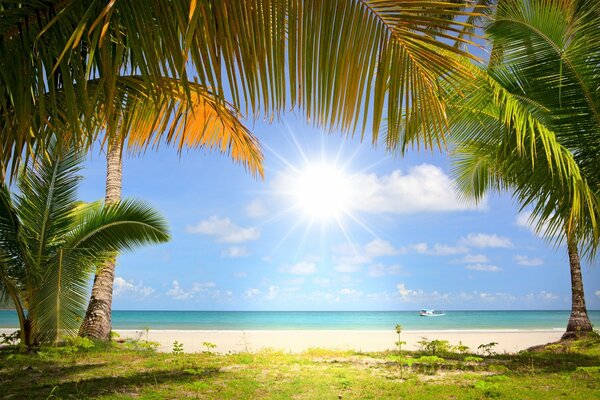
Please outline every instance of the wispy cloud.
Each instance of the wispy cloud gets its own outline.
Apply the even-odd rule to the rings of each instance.
[[[221,255],[224,257],[233,258],[237,258],[246,257],[250,255],[250,253],[247,248],[238,246],[232,246],[222,252]]]
[[[481,248],[512,248],[513,245],[510,239],[505,237],[499,236],[495,234],[471,233],[464,237],[459,242],[465,246]]]
[[[132,297],[141,300],[153,294],[156,291],[151,287],[143,285],[143,282],[138,282],[131,280],[127,280],[118,276],[114,278],[113,293],[114,297]]]
[[[173,280],[171,287],[166,293],[166,295],[174,299],[179,300],[189,300],[200,295],[208,295],[211,297],[218,297],[222,294],[229,295],[233,294],[230,291],[222,292],[218,290],[215,290],[216,284],[212,282],[193,283],[190,289],[186,290],[182,288],[177,280]]]
[[[250,203],[246,206],[246,213],[248,217],[253,218],[262,218],[268,215],[268,211],[264,205],[259,199],[255,199]]]
[[[317,273],[317,265],[313,262],[306,261],[302,261],[292,265],[281,267],[282,272],[294,275],[309,275]]]
[[[494,265],[482,264],[470,264],[472,265],[467,265],[465,268],[469,270],[487,272],[498,272],[502,271],[502,269]]]
[[[195,225],[191,225],[186,228],[186,232],[192,234],[201,234],[213,236],[215,237],[217,241],[227,243],[241,243],[249,241],[256,240],[260,237],[260,230],[255,227],[241,227],[235,224],[228,218],[222,218],[213,215],[207,219]]]
[[[517,264],[521,266],[540,266],[544,264],[544,261],[540,258],[531,258],[525,255],[516,255],[515,254],[514,259]]]
[[[370,277],[375,278],[386,276],[394,275],[407,274],[400,265],[391,265],[377,264],[373,264],[368,267],[367,275]]]

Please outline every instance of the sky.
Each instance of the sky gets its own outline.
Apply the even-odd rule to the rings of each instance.
[[[369,137],[362,141],[333,132],[324,132],[306,123],[302,115],[287,114],[274,123],[256,122],[249,127],[260,140],[265,158],[265,179],[255,178],[224,155],[204,150],[178,152],[167,146],[138,157],[126,156],[123,171],[123,195],[147,201],[169,221],[172,238],[169,243],[141,248],[119,256],[114,289],[114,310],[411,310],[430,308],[449,310],[570,309],[570,279],[566,248],[548,244],[528,227],[527,209],[521,212],[508,193],[488,195],[479,205],[464,200],[454,189],[451,160],[439,151],[412,150],[403,157],[388,154],[383,146],[373,146]],[[97,150],[91,153],[84,169],[80,197],[91,202],[104,197],[105,157]],[[600,309],[600,270],[583,261],[583,274],[588,309]]]

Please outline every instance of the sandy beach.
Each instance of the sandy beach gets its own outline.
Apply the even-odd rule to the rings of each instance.
[[[287,352],[301,352],[311,348],[322,348],[338,350],[383,351],[394,348],[394,343],[398,340],[395,331],[371,330],[200,330],[151,330],[147,331],[143,330],[115,330],[124,339],[139,339],[152,341],[160,343],[159,352],[171,352],[174,340],[183,343],[184,352],[197,352],[206,350],[202,343],[207,341],[217,346],[212,350],[221,353],[248,351],[252,352],[264,349],[272,349]],[[479,345],[494,342],[498,343],[494,350],[499,353],[512,353],[534,346],[559,340],[564,330],[469,330],[457,331],[424,330],[420,331],[402,331],[402,340],[407,343],[402,347],[408,350],[418,350],[417,343],[421,338],[447,340],[452,344],[463,343],[475,351]],[[0,333],[11,333],[15,329],[0,329]]]
[[[234,330],[221,331],[215,330],[151,330],[147,331],[133,330],[116,330],[124,338],[141,338],[160,343],[159,351],[171,352],[174,340],[183,343],[184,352],[196,352],[206,350],[201,343],[206,342],[214,343],[216,347],[213,351],[224,353],[230,352],[255,351],[268,348],[290,352],[301,352],[311,348],[323,348],[341,350],[374,351],[382,351],[394,348],[394,343],[398,340],[395,331],[371,330],[367,331],[353,330],[251,330],[244,331]],[[457,344],[461,341],[475,351],[480,344],[499,342],[495,349],[497,353],[516,352],[532,346],[555,341],[561,338],[563,330],[525,330],[479,331],[472,330],[468,331],[404,331],[401,338],[408,343],[403,347],[413,351],[418,348],[417,343],[421,338],[447,340],[452,344]]]

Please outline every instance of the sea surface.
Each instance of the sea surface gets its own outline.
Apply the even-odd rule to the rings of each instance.
[[[397,323],[405,330],[564,330],[571,312],[565,310],[559,311],[446,311],[446,316],[436,317],[420,317],[417,311],[316,311],[184,311],[132,311],[114,310],[112,319],[113,329],[147,329],[200,330],[393,330]],[[0,328],[17,328],[18,320],[14,310],[0,310]],[[600,326],[600,310],[589,311],[590,318],[595,326]]]

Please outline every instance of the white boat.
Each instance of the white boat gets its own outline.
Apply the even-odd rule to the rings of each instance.
[[[444,311],[431,310],[427,309],[421,309],[419,313],[420,316],[429,317],[433,317],[444,316],[446,315]]]

